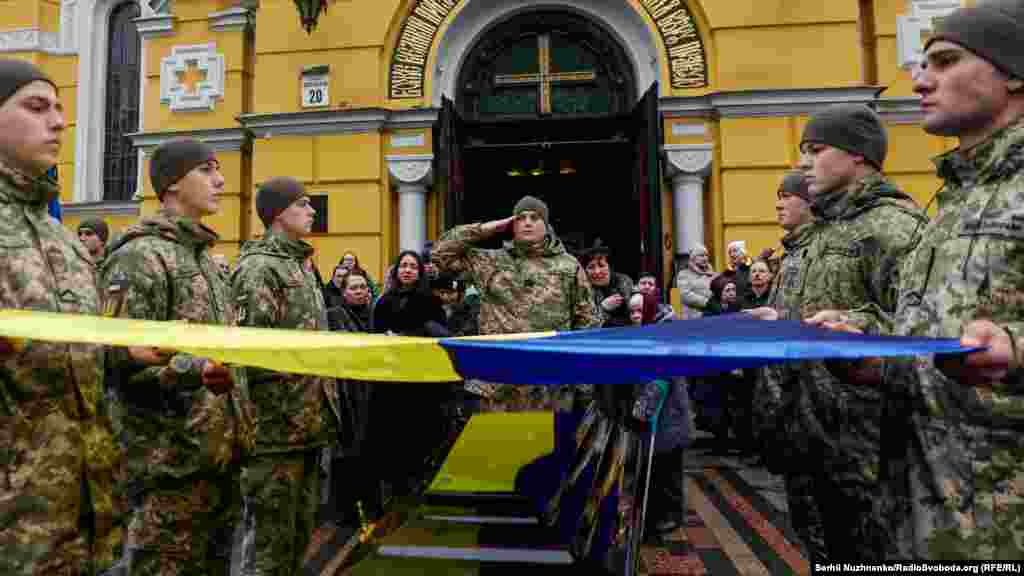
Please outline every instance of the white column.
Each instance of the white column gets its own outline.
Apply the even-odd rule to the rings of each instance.
[[[664,145],[667,173],[672,179],[673,201],[673,211],[674,253],[678,254],[686,251],[695,243],[706,244],[704,232],[704,185],[711,166],[713,155],[713,144],[705,144]]]
[[[399,197],[399,250],[421,250],[427,238],[427,217],[426,210],[428,186],[432,179],[431,169],[433,155],[390,155],[386,157],[392,182],[397,190]]]
[[[676,254],[687,250],[696,243],[705,244],[703,196],[705,176],[701,174],[680,173],[672,178],[673,202],[674,243]]]

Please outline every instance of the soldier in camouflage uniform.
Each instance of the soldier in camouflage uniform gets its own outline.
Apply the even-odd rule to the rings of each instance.
[[[782,365],[773,365],[760,370],[754,392],[754,410],[755,434],[763,450],[765,464],[771,472],[783,475],[790,521],[797,530],[803,542],[806,556],[813,561],[823,561],[826,547],[822,512],[813,494],[813,477],[789,466],[793,457],[792,446],[787,436],[784,407],[792,403],[794,390],[782,387],[790,381],[784,378],[789,368]],[[776,204],[779,222],[785,233],[782,239],[784,250],[774,284],[770,307],[775,311],[797,310],[803,265],[803,258],[812,240],[814,228],[810,207],[813,200],[803,171],[792,171],[784,177],[777,192],[778,200]]]
[[[303,555],[314,529],[321,491],[318,457],[330,440],[337,437],[339,407],[336,379],[278,373],[255,368],[248,370],[248,382],[257,422],[256,448],[242,476],[242,489],[245,505],[241,573],[246,576],[299,574]],[[318,280],[305,263],[314,251],[312,246],[300,239],[310,233],[315,213],[300,181],[281,176],[261,185],[256,195],[256,210],[267,231],[261,239],[245,244],[231,280],[240,326],[305,330],[328,330],[326,309]]]
[[[480,334],[505,334],[553,330],[566,331],[597,327],[602,321],[593,304],[591,287],[579,262],[567,252],[549,224],[547,206],[536,198],[526,196],[516,204],[512,217],[485,223],[459,226],[444,234],[433,250],[432,257],[436,266],[456,274],[465,273],[466,281],[481,289]],[[474,244],[510,229],[513,233],[513,241],[505,243],[503,248],[495,250],[479,249]]]
[[[478,287],[480,294],[479,328],[481,334],[507,334],[552,330],[565,331],[600,327],[602,320],[592,301],[592,290],[585,272],[577,260],[569,254],[548,223],[548,208],[541,200],[526,195],[515,206],[511,217],[493,221],[459,226],[445,233],[433,249],[432,258],[439,269],[463,275],[467,282]],[[510,229],[513,233],[513,240],[500,249],[482,249],[474,245]],[[489,390],[479,390],[489,396]]]
[[[97,270],[101,269],[106,255],[106,246],[109,236],[109,228],[106,223],[102,218],[94,217],[83,220],[79,225],[77,229],[77,234],[79,239],[86,248],[93,259]]]
[[[111,349],[109,375],[120,403],[123,422],[122,442],[126,450],[128,485],[132,514],[126,541],[131,575],[227,575],[232,533],[240,515],[239,477],[242,463],[253,444],[253,422],[243,372],[200,357],[146,348]],[[237,318],[229,287],[207,252],[219,237],[199,219],[217,213],[224,181],[212,149],[194,140],[177,140],[160,145],[151,155],[150,176],[162,209],[128,228],[110,250],[100,282],[107,295],[106,313],[114,317],[224,325],[234,325]]]
[[[959,9],[942,20],[926,47],[924,62],[914,73],[914,89],[922,98],[926,133],[959,138],[959,148],[934,159],[944,185],[937,195],[937,213],[903,267],[893,334],[914,336],[959,337],[966,346],[988,346],[990,350],[956,358],[922,358],[886,363],[884,377],[887,392],[886,445],[898,446],[886,463],[882,499],[894,528],[895,556],[931,559],[1024,559],[1024,440],[1020,432],[1024,423],[1024,248],[1024,56],[1018,41],[1024,34],[1024,2],[982,1],[973,8]],[[873,378],[866,378],[869,387],[879,385]]]
[[[815,221],[798,256],[783,273],[774,311],[767,317],[802,318],[828,308],[854,308],[870,304],[887,311],[894,310],[898,265],[917,241],[916,233],[927,220],[924,212],[880,173],[887,149],[885,132],[876,114],[864,105],[837,105],[815,114],[806,126],[801,143],[801,168],[807,176]],[[812,562],[879,558],[882,553],[884,532],[877,517],[869,513],[877,486],[880,444],[881,392],[835,378],[820,361],[787,365],[766,375],[778,374],[784,399],[782,411],[790,451],[799,456],[792,459],[787,474],[806,478],[790,478],[789,484],[808,485],[822,515],[825,547],[820,549],[812,531],[805,526],[795,525],[809,549]],[[790,509],[798,509],[802,502],[790,502]]]
[[[46,575],[87,575],[109,566],[120,552],[120,528],[116,526],[120,506],[112,491],[121,454],[114,441],[102,394],[103,349],[95,345],[28,342],[0,338],[0,573],[15,576]],[[84,248],[61,224],[48,215],[47,206],[60,190],[44,175],[57,161],[65,121],[53,82],[30,63],[0,59],[0,308],[97,315],[101,307],[92,260]]]

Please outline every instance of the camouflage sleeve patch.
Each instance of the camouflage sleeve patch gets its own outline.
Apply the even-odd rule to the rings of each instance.
[[[103,316],[110,318],[115,318],[120,316],[123,305],[124,297],[127,285],[127,278],[122,271],[116,271],[109,279],[106,283],[106,291],[101,295],[104,299]]]
[[[101,282],[101,290],[108,299],[112,298],[116,301],[109,305],[113,317],[152,320],[168,320],[169,297],[166,281],[166,271],[155,253],[141,250],[129,245],[115,253],[104,267]]]

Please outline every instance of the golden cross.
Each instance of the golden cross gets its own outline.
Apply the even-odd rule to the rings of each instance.
[[[206,71],[199,69],[197,60],[186,60],[186,70],[177,73],[178,82],[185,87],[185,94],[196,94],[196,84],[201,81],[205,80],[207,75]]]
[[[539,66],[539,74],[521,74],[499,75],[495,76],[495,85],[515,85],[538,84],[540,89],[540,111],[542,115],[551,113],[551,93],[553,84],[558,83],[592,81],[596,78],[596,73],[589,71],[552,73],[550,57],[550,35],[545,34],[538,36]]]

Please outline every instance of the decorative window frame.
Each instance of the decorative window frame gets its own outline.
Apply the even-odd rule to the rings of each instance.
[[[62,0],[61,29],[60,35],[62,46],[78,53],[78,68],[75,167],[73,202],[104,202],[103,186],[106,98],[107,57],[110,16],[114,7],[124,0]],[[140,103],[145,102],[147,29],[145,22],[156,20],[172,24],[173,18],[166,12],[158,13],[153,9],[166,10],[170,4],[165,0],[133,0],[139,3],[141,17],[137,21],[141,37],[140,72]],[[139,125],[143,125],[145,107],[140,104]],[[137,182],[142,182],[142,164],[140,160]],[[65,22],[70,25],[64,30]]]
[[[170,109],[175,112],[193,110],[210,111],[214,109],[216,101],[222,99],[224,94],[225,60],[223,53],[218,52],[214,43],[174,46],[171,55],[161,60],[160,80],[161,92],[160,99],[162,103],[168,104]],[[194,91],[188,91],[186,86],[177,81],[177,74],[186,72],[190,63],[194,63],[198,69],[206,73],[204,80],[196,82]]]

